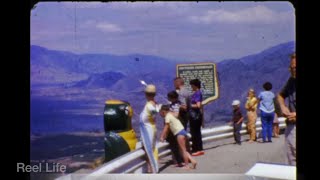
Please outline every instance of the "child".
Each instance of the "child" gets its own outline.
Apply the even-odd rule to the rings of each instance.
[[[167,94],[168,99],[171,103],[170,106],[170,110],[176,118],[179,118],[179,114],[181,106],[182,103],[178,100],[179,96],[177,92],[176,91],[172,91]]]
[[[184,112],[181,111],[184,111],[182,105],[181,101],[179,99],[179,95],[176,91],[172,91],[167,94],[167,96],[169,101],[171,102],[170,107],[170,112],[172,112],[175,117],[178,118],[184,127],[185,131],[187,128],[187,121],[184,121],[182,120],[183,116],[181,116],[181,114],[183,115]],[[191,153],[191,148],[190,143],[188,138],[187,136],[186,147],[188,152]],[[168,138],[170,136],[170,132],[169,131],[169,135]]]
[[[169,129],[171,129],[170,130],[176,138],[179,146],[180,151],[183,156],[184,162],[185,163],[183,168],[186,169],[190,169],[189,164],[188,166],[189,160],[190,160],[192,164],[192,168],[195,169],[197,164],[197,163],[191,156],[189,152],[187,152],[186,148],[186,144],[187,132],[185,131],[183,126],[181,122],[176,118],[174,116],[170,111],[170,109],[168,105],[163,105],[160,110],[160,113],[161,117],[165,118],[165,123],[166,123],[162,132],[161,135],[160,141],[163,142],[166,136]]]
[[[266,139],[267,136],[268,142],[272,142],[272,129],[275,113],[274,100],[275,96],[273,92],[271,92],[272,86],[273,85],[269,82],[267,82],[263,84],[264,91],[259,94],[258,98],[260,102],[260,106],[259,108],[261,111],[262,132],[262,138],[264,143],[267,142]]]
[[[240,107],[240,102],[239,100],[235,100],[232,102],[233,110],[233,118],[230,123],[233,124],[234,130],[234,138],[237,144],[240,145],[241,145],[241,136],[240,132],[242,125],[243,119],[244,119],[241,112]]]
[[[176,167],[183,167],[183,159],[179,151],[179,146],[175,137],[171,131],[169,131],[168,135],[166,139],[166,140],[169,144],[170,149],[172,153],[172,158],[175,165],[176,163]],[[175,91],[172,91],[167,94],[168,100],[172,103],[168,106],[170,107],[170,111],[177,119],[179,116],[179,111],[181,104],[181,103],[178,99],[179,94]]]

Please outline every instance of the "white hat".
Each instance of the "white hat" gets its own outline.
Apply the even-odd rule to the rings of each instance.
[[[150,93],[156,93],[156,87],[154,85],[150,84],[151,85],[147,85],[145,89],[145,92]]]
[[[235,100],[232,102],[232,106],[237,105],[241,104],[240,103],[240,101],[239,100]]]

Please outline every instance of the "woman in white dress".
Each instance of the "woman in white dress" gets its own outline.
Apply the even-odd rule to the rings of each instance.
[[[140,128],[141,138],[144,150],[146,151],[147,157],[148,169],[148,173],[157,173],[159,169],[158,164],[158,151],[156,147],[156,128],[155,115],[159,112],[159,108],[154,99],[154,98],[156,94],[156,87],[153,85],[147,85],[146,89],[145,90],[145,95],[147,100],[146,105],[145,105],[143,110],[140,115]]]

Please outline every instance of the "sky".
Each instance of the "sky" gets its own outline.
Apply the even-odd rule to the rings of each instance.
[[[90,54],[94,53],[120,55],[138,54],[153,55],[175,60],[206,60],[219,61],[227,59],[234,59],[260,52],[273,46],[295,40],[295,8],[288,2],[161,2],[110,2],[106,3],[98,2],[39,2],[31,12],[30,23],[30,34],[31,45],[38,45],[49,49],[67,51],[79,54]]]

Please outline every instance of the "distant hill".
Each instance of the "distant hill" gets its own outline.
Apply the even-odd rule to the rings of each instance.
[[[59,124],[59,128],[73,129],[75,125],[80,128],[81,124],[72,121],[77,121],[78,117],[86,117],[83,115],[79,115],[87,112],[81,104],[85,101],[85,108],[89,109],[93,113],[87,116],[92,118],[94,114],[99,114],[95,121],[86,121],[84,129],[91,127],[101,128],[101,115],[103,108],[104,101],[109,98],[123,99],[131,103],[134,109],[135,115],[134,123],[137,122],[138,115],[142,109],[145,101],[142,91],[143,87],[138,80],[143,80],[149,83],[154,83],[157,87],[157,100],[162,103],[165,102],[166,94],[173,89],[173,79],[175,76],[175,68],[177,64],[186,62],[176,61],[154,56],[136,54],[124,56],[118,56],[106,54],[84,54],[80,55],[67,52],[49,50],[39,46],[31,45],[31,87],[36,90],[38,85],[44,85],[48,86],[45,92],[32,96],[36,101],[35,105],[31,106],[32,112],[32,126],[37,126],[39,122],[48,127],[42,129],[49,129],[55,131],[51,128],[53,123],[44,121],[51,121],[49,117],[55,122],[66,116],[70,117],[66,125]],[[220,88],[220,98],[205,107],[205,118],[206,124],[218,124],[230,119],[231,111],[231,103],[233,99],[239,99],[243,108],[246,97],[249,88],[254,88],[258,94],[262,89],[262,84],[268,80],[274,85],[273,92],[278,92],[289,77],[288,64],[289,66],[289,56],[295,49],[295,42],[288,42],[267,49],[259,53],[251,55],[238,59],[234,59],[224,60],[216,63],[219,76]],[[63,93],[71,90],[73,91],[66,96],[72,101],[65,101],[67,110],[61,109],[63,101],[53,102],[54,98],[49,99],[45,95],[46,91],[52,94],[56,92]],[[79,110],[77,116],[71,117],[75,109]],[[42,127],[36,127],[37,131],[41,131]],[[55,86],[51,91],[49,86]],[[97,90],[103,87],[103,91]],[[160,125],[164,121],[158,121]],[[63,119],[58,122],[63,123]],[[82,93],[78,93],[81,89]]]
[[[74,86],[75,87],[82,87],[93,88],[100,87],[109,88],[119,81],[121,79],[125,77],[127,77],[123,74],[118,72],[109,71],[111,72],[107,72],[99,74],[94,74],[90,75],[88,79],[77,82]]]
[[[51,84],[65,82],[67,83],[86,79],[93,74],[99,74],[111,71],[116,71],[128,76],[134,76],[142,78],[148,73],[169,74],[174,74],[174,69],[175,65],[173,61],[159,57],[147,55],[136,54],[124,56],[120,56],[105,54],[83,54],[79,55],[68,52],[49,50],[43,47],[32,45],[30,50],[31,52],[31,80],[32,84]],[[78,78],[80,74],[81,78]],[[69,75],[74,75],[73,77]],[[57,81],[57,76],[59,77]]]
[[[241,100],[243,107],[246,100],[247,92],[249,88],[255,88],[257,95],[262,89],[263,82],[270,81],[273,85],[273,92],[278,93],[290,75],[288,70],[289,62],[289,57],[295,50],[295,42],[289,42],[275,46],[256,54],[248,56],[238,59],[222,61],[217,64],[217,70],[219,74],[220,82],[220,98],[209,105],[206,108],[212,115],[207,114],[207,119],[210,119],[216,112],[227,113],[231,114],[231,103],[233,99],[237,99]]]

